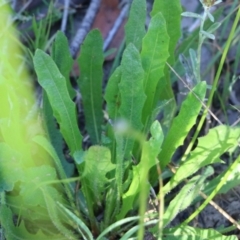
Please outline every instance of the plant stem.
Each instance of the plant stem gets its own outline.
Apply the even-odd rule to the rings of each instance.
[[[187,148],[183,157],[183,160],[185,160],[187,156],[190,152],[192,148],[192,147],[196,140],[202,127],[208,112],[208,109],[210,109],[215,91],[217,87],[220,76],[222,69],[224,63],[229,49],[234,36],[235,31],[240,18],[240,5],[239,5],[237,14],[235,19],[225,47],[220,61],[216,75],[214,79],[213,84],[206,106],[199,122],[197,128],[193,137]]]
[[[206,8],[205,10],[202,17],[200,27],[199,36],[199,40],[197,52],[197,82],[200,82],[201,80],[201,73],[200,75],[201,69],[201,52],[203,43],[205,38],[202,33],[204,25],[204,23],[207,17],[207,13],[206,10],[207,12]]]

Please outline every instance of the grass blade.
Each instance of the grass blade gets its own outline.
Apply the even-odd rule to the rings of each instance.
[[[59,202],[57,202],[58,206],[75,222],[86,234],[89,237],[87,238],[84,236],[82,236],[84,240],[86,239],[87,240],[93,240],[93,236],[89,229],[85,224],[85,223],[69,210],[65,207]]]
[[[111,225],[107,228],[100,234],[96,240],[100,240],[103,239],[103,238],[107,233],[112,231],[112,230],[121,226],[126,223],[134,221],[136,221],[140,218],[138,217],[129,217],[118,221],[115,223]]]

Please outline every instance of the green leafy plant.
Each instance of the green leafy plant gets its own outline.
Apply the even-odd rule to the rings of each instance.
[[[133,0],[125,30],[126,38],[126,46],[120,63],[109,79],[104,93],[102,92],[103,64],[104,59],[102,38],[99,30],[92,30],[87,36],[82,46],[78,62],[81,73],[78,82],[86,129],[91,147],[85,147],[82,134],[79,129],[76,107],[73,101],[75,94],[68,77],[73,64],[69,51],[66,37],[58,31],[50,56],[40,49],[36,50],[33,60],[39,83],[43,89],[43,107],[41,115],[44,120],[45,133],[41,132],[33,134],[28,144],[39,147],[44,156],[33,154],[31,150],[25,146],[15,147],[6,134],[7,120],[1,114],[1,141],[0,149],[1,159],[23,159],[16,162],[0,160],[0,184],[1,196],[0,221],[7,239],[129,239],[133,236],[143,240],[145,231],[150,232],[159,239],[187,239],[190,235],[192,239],[238,239],[234,236],[224,236],[219,231],[211,229],[202,229],[187,225],[211,200],[216,194],[227,191],[236,185],[233,180],[236,174],[235,170],[239,165],[240,157],[236,158],[235,162],[219,177],[214,177],[213,163],[222,163],[221,157],[225,152],[233,153],[238,146],[240,128],[221,125],[213,128],[204,136],[198,138],[197,146],[192,149],[210,107],[221,69],[240,15],[239,10],[214,82],[207,103],[205,103],[207,84],[202,80],[200,72],[201,48],[205,38],[214,38],[213,33],[220,24],[213,24],[206,32],[204,26],[207,16],[212,22],[213,18],[209,10],[214,1],[202,1],[204,9],[204,17],[191,13],[182,13],[188,17],[198,17],[201,21],[198,48],[197,52],[189,50],[191,68],[196,82],[191,86],[185,85],[189,90],[175,117],[176,106],[170,79],[170,73],[175,63],[175,47],[181,33],[180,28],[181,6],[179,1],[169,1],[159,0],[154,2],[149,26],[145,32],[146,0]],[[198,116],[202,116],[194,135],[184,156],[179,160],[178,167],[171,166],[171,160],[176,151],[180,147],[197,121]],[[184,222],[176,226],[170,225],[177,215],[194,203],[201,201],[203,196],[208,199]],[[159,192],[154,194],[157,209],[151,214],[145,203],[150,199],[149,194],[158,183],[160,187]],[[74,161],[74,165],[65,161],[63,150],[63,141],[68,148],[70,156]],[[41,164],[34,161],[37,157],[52,159]],[[179,192],[172,197],[171,190],[181,186]],[[163,117],[160,121],[156,119],[159,113],[163,113]],[[26,169],[26,158],[32,161]],[[18,219],[17,225],[12,219],[15,215]],[[4,97],[7,107],[8,97],[5,93]],[[105,105],[106,118],[102,112]],[[163,184],[165,174],[169,175]],[[237,222],[233,221],[233,225],[239,227]],[[73,167],[77,170],[73,177]],[[213,176],[211,181],[207,180],[209,176]],[[13,169],[17,174],[10,174]],[[29,211],[35,215],[29,216]],[[15,129],[21,128],[17,124]],[[167,199],[170,194],[172,199]]]

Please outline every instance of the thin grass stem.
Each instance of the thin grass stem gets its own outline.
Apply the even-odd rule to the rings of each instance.
[[[208,107],[206,108],[205,108],[197,127],[197,128],[193,137],[186,150],[184,155],[183,160],[185,160],[187,156],[190,152],[197,138],[205,120],[208,113],[208,109],[210,109],[215,91],[217,87],[222,69],[229,49],[232,41],[233,40],[235,31],[240,18],[240,4],[238,10],[238,11],[235,19],[230,33],[220,61],[216,75],[214,79],[212,88],[206,105]]]

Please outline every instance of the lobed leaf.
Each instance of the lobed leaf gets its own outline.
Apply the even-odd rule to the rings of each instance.
[[[225,236],[213,229],[202,229],[194,227],[188,226],[184,226],[180,227],[164,229],[163,234],[164,235],[163,240],[180,240],[178,239],[185,240],[190,240],[188,239],[195,240],[201,240],[205,239],[212,240],[237,240],[237,237],[233,235],[229,236]]]
[[[146,31],[145,31],[146,11],[146,0],[133,0],[131,7],[128,21],[126,25],[125,26],[126,44],[132,43],[137,49],[141,49],[142,42],[142,38],[144,37]]]
[[[188,182],[184,184],[180,191],[169,204],[166,211],[165,211],[163,220],[165,226],[171,222],[177,215],[179,213],[188,208],[196,197],[199,195],[199,191],[201,190],[203,186],[203,182],[204,182],[206,178],[213,174],[214,172],[213,168],[209,165],[208,167],[202,175],[198,175],[189,180]]]
[[[52,53],[52,57],[62,75],[63,75],[66,81],[67,87],[71,98],[72,100],[75,96],[75,91],[74,91],[69,78],[70,72],[72,68],[73,64],[73,60],[69,49],[68,41],[66,37],[63,32],[59,31],[58,31],[56,36],[55,41],[53,44]]]
[[[193,174],[201,168],[205,166],[209,165],[213,163],[219,162],[219,159],[222,154],[228,151],[232,148],[237,146],[240,136],[240,128],[233,128],[223,125],[210,129],[206,136],[198,138],[198,145],[190,154],[189,158],[181,164],[174,176],[171,179],[164,187],[164,192],[167,193],[176,186],[184,179]]]
[[[225,183],[222,187],[218,192],[218,194],[225,194],[230,190],[240,185],[240,177],[239,173],[240,169],[240,164],[238,164],[235,169],[231,172]],[[221,182],[221,181],[231,166],[228,166],[228,168],[220,174],[205,184],[204,183],[203,189],[202,191],[208,196],[214,191],[219,182]],[[199,201],[201,197],[200,197],[195,200],[198,201]],[[220,163],[220,160],[219,161]]]
[[[147,97],[144,107],[143,112],[143,122],[144,124],[148,121],[153,110],[155,108],[154,103],[154,97],[156,92],[156,88],[158,83],[160,79],[164,74],[164,69],[166,61],[169,56],[168,50],[169,42],[169,38],[166,27],[166,23],[161,13],[157,13],[151,20],[147,33],[143,39],[142,50],[141,55],[142,65],[145,72],[144,81],[144,85],[145,93]]]
[[[158,0],[154,2],[153,8],[151,14],[152,17],[161,12],[166,22],[167,30],[168,34],[170,38],[169,47],[168,49],[170,56],[167,62],[171,65],[175,64],[174,63],[174,54],[177,43],[181,35],[181,15],[182,9],[180,0],[174,0],[170,1],[162,0]]]
[[[72,154],[77,150],[81,150],[82,146],[82,137],[79,131],[76,117],[75,106],[70,97],[67,89],[66,82],[63,76],[59,71],[56,65],[49,55],[38,49],[35,54],[33,59],[34,65],[38,78],[39,83],[43,88],[46,92],[51,105],[53,110],[54,115],[58,122],[60,126],[60,130]]]
[[[200,82],[193,90],[193,92],[190,92],[185,100],[182,104],[178,116],[174,118],[172,125],[168,133],[163,142],[162,150],[159,155],[159,158],[161,169],[164,169],[167,164],[171,161],[171,158],[178,147],[182,145],[184,140],[195,123],[202,106],[201,100],[202,102],[205,96],[206,90],[206,82]]]
[[[103,63],[104,59],[103,50],[103,42],[101,34],[99,30],[95,29],[88,33],[87,37],[85,39],[81,48],[81,53],[78,62],[80,70],[80,76],[78,80],[78,84],[81,92],[84,112],[85,122],[86,128],[93,144],[100,143],[101,139],[101,126],[103,122],[103,117],[102,106],[103,102],[102,93]]]
[[[83,183],[83,192],[90,191],[92,196],[91,202],[96,202],[102,199],[103,193],[105,192],[106,188],[106,184],[109,183],[109,179],[105,175],[116,167],[111,162],[111,154],[108,148],[100,146],[91,146],[87,151],[84,156],[84,169],[83,174],[81,178],[81,180]]]
[[[151,14],[152,17],[156,15],[157,13],[161,12],[166,22],[167,31],[170,38],[169,42],[168,51],[170,56],[167,61],[169,65],[173,65],[175,61],[175,54],[174,54],[176,47],[178,41],[181,35],[181,17],[180,15],[182,11],[181,6],[180,0],[174,0],[170,1],[162,0],[154,1],[154,2]],[[168,68],[169,67],[165,66],[164,73],[164,77],[162,77],[158,83],[156,93],[154,97],[155,106],[159,100],[161,101],[173,99],[169,104],[169,106],[164,108],[164,118],[162,122],[162,126],[165,133],[171,124],[173,118],[176,110],[176,105],[170,77],[170,73]]]
[[[105,94],[104,98],[105,98],[107,105],[107,112],[111,120],[116,120],[116,119],[119,115],[118,111],[121,103],[119,91],[119,85],[121,78],[121,67],[117,67],[109,79],[106,87]]]

